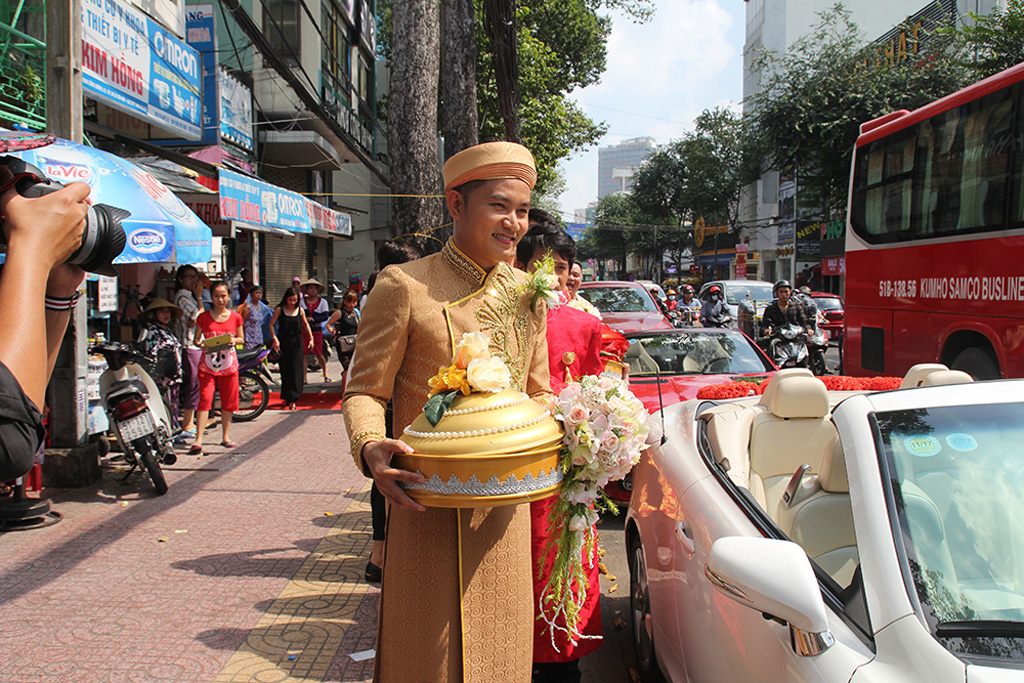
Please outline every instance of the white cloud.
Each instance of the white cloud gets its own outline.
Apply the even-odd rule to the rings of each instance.
[[[637,136],[652,136],[660,145],[676,139],[692,128],[694,118],[703,110],[721,105],[738,107],[742,85],[742,50],[744,35],[744,4],[735,0],[661,0],[651,21],[646,24],[636,24],[621,15],[613,15],[613,28],[608,44],[607,69],[599,83],[570,95],[591,118],[608,123],[609,131],[599,144],[604,147]],[[563,212],[570,213],[596,199],[598,151],[594,148],[562,164],[568,187],[560,199]]]

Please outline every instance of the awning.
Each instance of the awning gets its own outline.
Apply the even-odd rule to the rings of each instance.
[[[219,169],[219,184],[220,212],[222,219],[258,226],[277,228],[297,233],[314,233],[334,237],[352,237],[351,216],[325,207],[297,193],[271,184],[258,178],[250,177],[225,169]]]

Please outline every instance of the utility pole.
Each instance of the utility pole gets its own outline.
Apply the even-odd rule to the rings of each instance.
[[[83,448],[87,440],[86,380],[88,365],[86,307],[84,302],[74,308],[48,390],[48,400],[51,410],[49,426],[54,451],[47,454],[43,475],[51,480],[49,485],[73,486],[86,484],[99,473],[96,450]],[[82,13],[81,0],[62,0],[46,2],[47,50],[46,98],[47,131],[77,143],[83,142],[83,100],[81,47],[82,43]]]

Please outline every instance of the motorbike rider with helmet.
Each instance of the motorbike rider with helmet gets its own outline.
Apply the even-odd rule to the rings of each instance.
[[[805,307],[805,314],[808,320],[812,322],[816,320],[818,310],[812,296],[810,287],[804,285],[792,293],[792,298]]]
[[[671,313],[675,311],[678,305],[678,302],[676,296],[676,290],[669,288],[666,293],[667,299],[666,307],[669,313]]]
[[[773,294],[778,298],[766,308],[762,317],[762,329],[765,335],[770,335],[772,331],[790,324],[798,325],[806,331],[809,337],[814,334],[813,325],[808,319],[805,306],[794,300],[792,287],[787,279],[777,281],[773,287]]]
[[[725,297],[721,286],[716,284],[710,287],[708,300],[703,303],[700,314],[700,321],[703,326],[708,327],[721,327],[726,324],[731,315],[725,303]]]

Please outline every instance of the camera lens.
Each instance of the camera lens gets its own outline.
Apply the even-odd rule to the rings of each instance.
[[[81,245],[66,262],[78,265],[85,271],[114,277],[117,273],[111,262],[123,251],[126,244],[126,235],[121,222],[130,215],[129,211],[103,204],[89,207]]]

